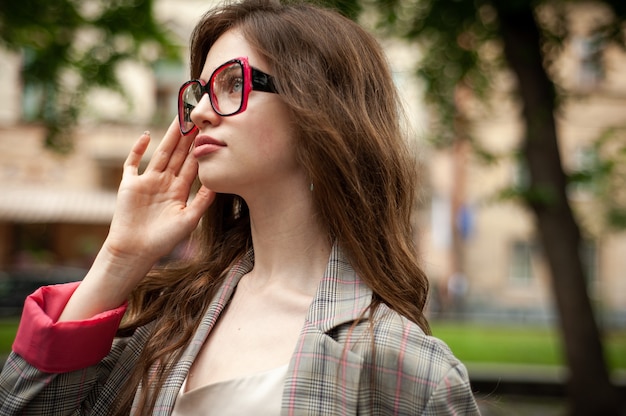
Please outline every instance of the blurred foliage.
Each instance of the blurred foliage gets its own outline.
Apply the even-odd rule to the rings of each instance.
[[[583,195],[593,198],[594,210],[602,216],[598,219],[602,231],[626,230],[626,127],[609,127],[587,148],[583,150],[584,160],[579,162],[580,166],[568,174],[568,193],[573,194]],[[520,153],[516,152],[512,157],[516,159],[515,163],[520,167],[520,177],[515,185],[503,189],[494,196],[494,201],[516,200],[538,204],[551,204],[556,197],[550,188],[530,187],[526,172],[525,161]]]
[[[168,32],[155,20],[152,0],[22,0],[18,1],[0,0],[0,45],[22,54],[22,78],[25,87],[36,93],[37,101],[37,112],[32,116],[33,121],[42,122],[47,128],[46,146],[64,153],[72,149],[72,129],[78,118],[90,88],[99,87],[115,90],[123,95],[116,74],[117,65],[128,59],[143,62],[151,62],[159,58],[178,58],[180,48],[171,40]]]
[[[614,127],[606,130],[593,144],[592,148],[588,150],[589,157],[586,165],[569,176],[570,185],[576,188],[580,188],[596,197],[598,212],[604,213],[605,229],[626,229],[626,127]]]
[[[433,141],[438,145],[449,145],[457,136],[450,127],[454,125],[458,110],[457,90],[461,87],[470,89],[478,98],[487,98],[497,71],[503,70],[506,66],[501,48],[498,17],[493,5],[497,3],[500,8],[514,12],[522,6],[531,5],[536,12],[536,18],[542,32],[544,44],[540,45],[547,69],[552,70],[551,66],[566,41],[570,36],[567,15],[567,6],[576,3],[590,3],[589,1],[565,0],[373,0],[382,14],[379,25],[395,34],[416,42],[423,54],[417,73],[425,86],[425,97],[434,109]],[[626,2],[622,0],[590,0],[609,11],[609,18],[596,21],[591,35],[596,35],[602,44],[615,43],[626,49],[626,32],[622,29],[626,16]],[[555,74],[551,74],[555,83],[560,82]],[[596,59],[602,59],[603,55],[598,55]]]

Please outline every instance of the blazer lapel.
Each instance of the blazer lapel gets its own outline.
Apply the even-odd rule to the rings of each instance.
[[[332,249],[326,271],[308,313],[307,320],[323,332],[327,332],[346,323],[350,323],[361,316],[370,305],[372,300],[372,290],[362,282],[351,265],[345,257],[340,247],[336,243]]]
[[[210,304],[199,325],[191,341],[178,362],[174,363],[171,371],[158,396],[155,407],[155,414],[162,415],[170,415],[174,406],[176,398],[178,395],[191,366],[210,332],[216,323],[219,316],[229,302],[241,277],[252,269],[254,262],[253,252],[249,251],[231,270]]]
[[[283,395],[283,414],[292,415],[346,415],[355,414],[358,401],[358,389],[363,361],[361,356],[350,351],[351,344],[364,340],[351,338],[349,327],[356,319],[368,319],[368,314],[364,313],[371,303],[372,292],[359,278],[343,254],[339,246],[334,244],[328,265],[315,297],[310,307],[294,356],[291,361]]]

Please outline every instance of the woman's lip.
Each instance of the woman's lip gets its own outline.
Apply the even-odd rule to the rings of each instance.
[[[197,136],[194,143],[193,155],[197,158],[214,152],[226,146],[227,145],[223,142],[208,136]]]
[[[205,135],[198,135],[195,139],[195,147],[198,147],[204,145],[210,145],[225,146],[227,145],[223,142],[212,137]]]

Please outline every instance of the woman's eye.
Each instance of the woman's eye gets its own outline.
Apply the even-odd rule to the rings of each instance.
[[[214,88],[216,93],[223,94],[241,94],[244,88],[244,81],[241,67],[238,65],[232,65],[224,68],[217,74],[214,80]]]
[[[240,93],[243,89],[243,79],[239,77],[235,77],[230,83],[230,86],[229,91],[233,93]]]

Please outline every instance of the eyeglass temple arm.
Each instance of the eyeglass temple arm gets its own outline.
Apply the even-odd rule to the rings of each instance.
[[[272,93],[277,93],[277,91],[274,84],[273,79],[270,75],[263,72],[254,68],[251,68],[252,78],[252,86],[254,90]]]

